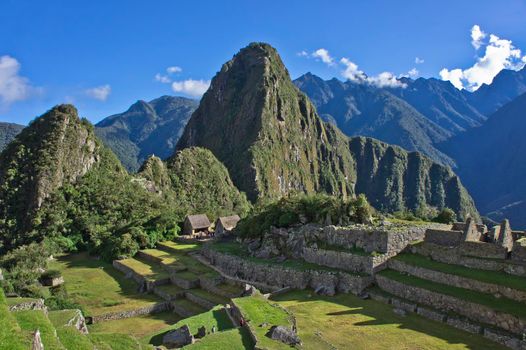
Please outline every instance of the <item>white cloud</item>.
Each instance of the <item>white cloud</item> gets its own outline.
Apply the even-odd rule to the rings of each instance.
[[[170,74],[178,73],[182,72],[182,68],[178,66],[171,66],[166,69],[167,73]]]
[[[159,73],[158,72],[155,76],[155,80],[162,83],[171,83],[171,78],[169,76],[163,75]]]
[[[511,40],[502,39],[493,34],[489,34],[489,41],[483,43],[482,39],[487,35],[476,24],[472,30],[472,43],[475,48],[479,45],[485,48],[483,57],[478,57],[474,65],[464,70],[459,68],[450,70],[446,68],[442,69],[439,74],[443,80],[449,80],[453,85],[459,89],[466,89],[472,91],[476,90],[483,84],[490,84],[495,76],[503,69],[511,69],[516,70],[520,69],[525,65],[526,61],[525,57],[521,55],[521,50],[517,48],[513,45]]]
[[[296,55],[300,57],[307,57],[310,55],[304,50],[301,51],[296,54]]]
[[[327,64],[328,65],[333,65],[334,63],[334,61],[327,50],[323,48],[320,48],[312,53],[312,57],[316,58],[321,59],[322,62]]]
[[[485,32],[482,31],[479,25],[474,25],[471,29],[471,34],[472,42],[471,42],[474,48],[478,50],[482,45],[482,40],[487,36]]]
[[[415,78],[419,75],[419,71],[415,68],[413,68],[407,72],[407,76],[411,78]]]
[[[85,94],[90,97],[98,100],[103,101],[107,100],[107,99],[111,92],[111,86],[107,84],[101,86],[90,88],[85,90]]]
[[[0,56],[0,107],[6,108],[14,102],[26,99],[30,96],[33,89],[34,89],[29,83],[28,79],[19,75],[19,71],[21,66],[17,60],[10,56],[6,55],[4,56]]]
[[[370,77],[364,72],[358,68],[358,65],[348,59],[348,58],[344,57],[339,62],[344,65],[345,69],[341,72],[343,77],[351,81],[359,83],[365,83],[377,86],[378,87],[406,87],[406,85],[400,82],[394,74],[390,72],[383,72],[375,76]]]
[[[189,79],[182,81],[176,81],[172,83],[172,88],[174,92],[180,92],[190,96],[197,97],[202,96],[206,91],[210,85],[210,81]]]
[[[418,58],[420,57],[415,57],[415,64],[422,64],[424,63],[424,59]]]

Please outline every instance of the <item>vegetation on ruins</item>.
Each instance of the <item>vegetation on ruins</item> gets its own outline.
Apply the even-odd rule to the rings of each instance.
[[[365,195],[361,194],[357,198],[344,200],[336,197],[322,194],[307,195],[299,194],[268,203],[261,203],[255,206],[251,213],[244,219],[239,222],[236,231],[243,237],[252,237],[261,235],[272,227],[289,227],[296,224],[305,223],[329,223],[345,225],[352,223],[368,223],[372,220],[373,210],[367,201]]]

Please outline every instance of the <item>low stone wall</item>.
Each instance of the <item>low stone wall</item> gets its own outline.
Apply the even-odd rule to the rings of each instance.
[[[209,260],[214,265],[220,269],[226,274],[234,277],[253,282],[267,284],[277,288],[282,288],[288,286],[297,289],[302,289],[311,288],[315,290],[322,289],[328,294],[333,294],[339,292],[359,294],[372,282],[372,277],[352,275],[344,272],[336,272],[321,270],[308,270],[304,271],[288,268],[281,266],[254,262],[239,257],[218,252],[211,249],[204,249],[203,253]]]
[[[463,240],[463,232],[455,230],[448,230],[428,229],[425,234],[424,238],[425,242],[431,243],[444,246],[456,246],[460,244]]]
[[[446,312],[451,311],[469,318],[474,321],[492,325],[517,335],[522,336],[526,326],[526,320],[521,319],[516,316],[500,312],[480,304],[473,303],[450,296],[405,284],[377,275],[376,280],[379,287],[387,292],[408,300],[430,306]]]
[[[411,247],[411,252],[432,258],[434,260],[450,264],[455,264],[477,269],[496,271],[501,271],[509,274],[526,277],[526,264],[523,264],[509,260],[502,260],[502,261],[464,256],[464,253],[460,247],[446,247],[426,242],[424,242]]]
[[[392,258],[388,263],[389,268],[424,279],[447,285],[473,290],[484,293],[493,294],[499,294],[510,299],[522,302],[526,302],[526,291],[514,289],[501,285],[488,283],[464,277],[424,268],[406,263]]]
[[[171,283],[169,278],[157,280],[151,280],[135,272],[134,270],[123,264],[118,260],[113,260],[113,267],[125,274],[127,278],[131,278],[140,285],[141,285],[145,292],[152,292],[155,286],[163,285]]]
[[[465,256],[476,257],[488,259],[506,259],[507,255],[507,249],[497,244],[485,242],[462,242],[460,245],[459,250],[461,250]]]
[[[217,304],[190,292],[186,292],[185,294],[185,298],[194,303],[201,306],[206,309],[211,309],[217,305]]]
[[[170,279],[171,283],[181,288],[186,289],[198,288],[200,283],[199,284],[199,279],[191,280],[185,279],[180,277],[175,274],[171,274]]]
[[[92,316],[92,322],[94,323],[112,320],[115,320],[140,316],[143,315],[159,313],[165,311],[170,310],[171,306],[170,302],[165,302],[157,303],[152,305],[141,308],[131,310],[121,311],[103,314],[102,315]]]
[[[511,256],[512,260],[526,264],[526,238],[522,238],[514,242],[514,244]]]
[[[228,280],[222,277],[214,279],[206,278],[200,278],[200,287],[205,290],[211,293],[222,296],[228,298],[233,298],[241,296],[243,291],[242,287],[243,287],[241,283],[237,283],[232,280]],[[229,285],[239,286],[239,293],[231,293],[227,292],[219,287],[222,284],[231,284]]]
[[[13,312],[17,311],[34,310],[43,310],[47,313],[47,307],[45,306],[44,299],[34,299],[36,300],[26,301],[15,304],[9,306],[9,311]]]
[[[155,286],[153,289],[153,293],[158,296],[167,301],[170,301],[184,297],[184,291],[182,291],[179,293],[175,295],[170,294],[159,288],[157,287],[159,286]]]
[[[303,250],[302,257],[305,261],[316,264],[329,267],[340,269],[357,273],[361,273],[372,274],[382,269],[386,262],[391,256],[390,254],[372,255],[361,255],[348,252],[313,248],[304,248]]]

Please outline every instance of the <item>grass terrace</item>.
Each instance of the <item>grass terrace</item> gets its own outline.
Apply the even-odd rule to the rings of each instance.
[[[82,306],[87,316],[101,315],[106,313],[139,308],[151,305],[163,300],[152,294],[139,294],[137,285],[133,280],[125,278],[124,274],[114,268],[111,264],[104,261],[93,258],[84,253],[59,257],[58,259],[50,262],[50,268],[60,270],[64,278],[69,297],[71,299]]]
[[[254,263],[268,265],[275,265],[286,268],[302,271],[318,270],[327,271],[335,273],[344,273],[356,275],[365,275],[356,272],[352,273],[348,271],[328,267],[307,262],[303,260],[288,259],[284,261],[279,261],[275,258],[268,259],[258,258],[249,255],[247,251],[243,248],[241,244],[233,242],[217,242],[209,246],[209,248],[225,254],[237,256]]]
[[[55,335],[55,328],[42,310],[29,310],[25,311],[18,311],[13,313],[21,329],[31,335],[36,329],[40,330],[42,342],[46,350],[53,350],[57,349],[64,350],[63,346]]]
[[[524,304],[503,297],[497,298],[490,294],[482,293],[466,289],[451,286],[438,283],[412,276],[403,274],[393,270],[385,270],[378,273],[380,275],[404,284],[429,290],[435,292],[451,296],[469,302],[484,305],[495,310],[513,315],[526,320],[526,308]]]
[[[513,289],[526,291],[526,278],[507,274],[502,272],[483,270],[465,267],[464,266],[448,264],[436,261],[421,255],[405,253],[395,257],[396,260],[399,260],[408,264],[428,269],[450,274],[477,280],[482,282],[506,286]]]
[[[257,346],[260,348],[277,349],[290,349],[290,347],[280,342],[273,340],[266,336],[271,327],[280,325],[288,327],[292,327],[293,321],[291,315],[283,308],[270,302],[261,295],[253,295],[255,296],[236,298],[231,301],[238,307],[242,315],[245,317],[248,324],[253,333],[255,333],[258,340]]]
[[[108,345],[112,350],[141,350],[147,348],[141,345],[138,340],[131,336],[123,334],[110,334],[98,333],[96,334],[89,334],[88,336],[92,343],[100,350],[104,350],[108,349]]]
[[[185,347],[184,349],[199,350],[217,350],[221,349],[236,350],[254,349],[254,344],[247,329],[243,327],[238,328],[231,329],[224,331],[210,334],[191,345]]]
[[[156,332],[154,332],[142,338],[142,342],[151,344],[159,347],[162,343],[162,338],[168,331],[179,328],[186,324],[189,328],[192,334],[196,334],[199,327],[205,326],[207,331],[211,330],[214,325],[219,332],[220,332],[234,328],[233,327],[232,323],[222,306],[218,306],[213,309],[196,315],[182,320],[168,327],[166,327]],[[219,346],[215,349],[221,349]],[[224,348],[229,350],[229,347]]]
[[[11,306],[23,303],[30,302],[38,301],[39,300],[38,298],[20,297],[7,297],[6,300],[8,306]]]
[[[438,322],[433,321],[412,313],[402,316],[395,314],[391,306],[374,300],[363,300],[351,294],[340,294],[333,297],[318,296],[311,291],[304,291],[293,291],[276,296],[272,300],[285,307],[296,317],[299,334],[305,349],[327,350],[334,349],[347,349],[352,343],[352,349],[359,350],[367,350],[371,349],[390,350],[424,349],[445,350],[475,349],[480,350],[502,350],[507,349],[480,336],[468,333]]]
[[[142,276],[147,278],[151,280],[158,280],[162,279],[169,278],[169,274],[157,264],[148,262],[141,259],[135,258],[126,258],[128,259],[119,260],[119,262],[128,267],[134,271]]]
[[[2,289],[0,289],[0,344],[6,348],[4,349],[20,350],[24,350],[28,348],[30,344],[29,337],[26,337],[22,332],[15,318],[14,314],[9,311],[4,293]]]

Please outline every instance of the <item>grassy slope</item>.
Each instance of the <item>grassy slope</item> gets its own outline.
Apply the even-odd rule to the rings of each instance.
[[[265,336],[272,326],[276,326],[281,325],[289,327],[292,325],[290,315],[282,308],[270,302],[261,296],[255,295],[256,296],[237,298],[233,299],[233,301],[240,310],[242,315],[247,318],[246,320],[249,326],[256,335],[258,342],[257,346],[270,349],[283,349],[290,348],[282,343],[272,340]]]
[[[56,349],[65,350],[59,339],[55,335],[55,329],[54,327],[46,315],[42,310],[28,310],[26,311],[19,311],[14,313],[15,317],[22,330],[29,332],[33,332],[38,329],[40,330],[42,341],[46,350],[52,350]]]
[[[124,274],[116,270],[112,265],[101,260],[97,260],[90,258],[85,254],[78,254],[62,257],[57,260],[50,263],[50,268],[60,270],[65,280],[70,298],[82,306],[88,315],[96,315],[123,310],[127,310],[147,306],[160,301],[155,295],[137,293],[137,285],[133,280],[125,278]]]
[[[521,277],[500,272],[469,268],[458,265],[454,265],[438,262],[421,255],[415,254],[401,254],[394,258],[408,264],[446,273],[477,280],[483,282],[505,286],[519,290],[526,291],[526,278]]]
[[[426,349],[441,349],[445,350],[454,349],[504,350],[505,348],[478,335],[469,334],[446,325],[423,318],[415,314],[409,314],[404,317],[394,314],[391,306],[371,300],[363,300],[349,294],[341,294],[334,297],[325,297],[314,295],[309,291],[293,291],[276,297],[275,301],[284,306],[296,317],[299,335],[303,342],[303,348],[320,350],[337,348],[342,349],[348,348],[351,343],[354,350],[383,349],[387,350]]]
[[[9,311],[4,293],[2,289],[0,289],[0,349],[20,350],[25,349],[29,346],[29,339],[26,339],[22,334],[22,332],[13,314]]]
[[[186,349],[197,350],[218,350],[222,349],[235,350],[240,350],[253,349],[254,345],[246,328],[240,327],[208,335],[195,343],[184,348]]]
[[[218,331],[224,331],[232,328],[233,326],[225,311],[219,306],[211,310],[188,318],[184,319],[169,327],[163,329],[152,334],[150,334],[142,338],[142,342],[156,345],[160,345],[162,342],[162,338],[167,331],[179,328],[184,325],[188,325],[192,334],[197,333],[198,328],[204,325],[209,332],[214,325]]]
[[[473,302],[490,307],[496,311],[507,313],[521,318],[526,320],[526,308],[524,304],[502,297],[497,299],[493,295],[441,284],[418,278],[413,276],[405,275],[393,270],[384,270],[378,274],[402,283],[429,290],[435,292],[451,296],[469,302]]]
[[[88,336],[92,343],[97,346],[97,350],[139,350],[144,349],[138,341],[133,337],[128,335],[122,334],[111,334],[99,333],[97,334],[91,334]]]

